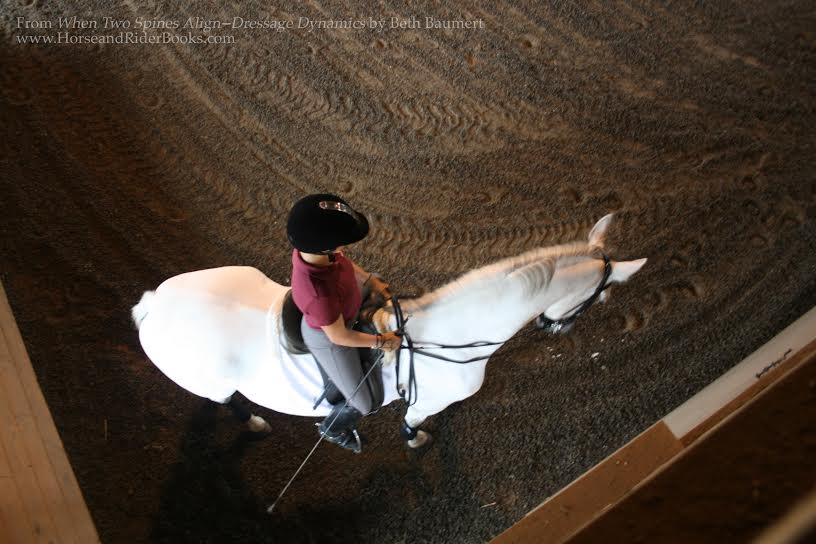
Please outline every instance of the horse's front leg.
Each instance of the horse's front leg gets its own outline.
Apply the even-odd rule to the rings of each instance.
[[[429,415],[419,412],[414,406],[410,406],[407,411],[406,416],[400,431],[403,438],[412,449],[416,449],[427,445],[431,442],[432,438],[431,434],[418,428],[425,420]]]
[[[271,432],[271,426],[261,417],[250,413],[248,409],[231,397],[222,402],[222,404],[226,404],[234,415],[243,423],[246,423],[250,431],[257,433],[267,433]]]

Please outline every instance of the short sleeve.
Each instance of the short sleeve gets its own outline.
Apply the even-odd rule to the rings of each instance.
[[[334,297],[319,297],[312,300],[304,312],[309,318],[310,324],[317,327],[321,327],[330,325],[335,322],[342,312],[341,306],[338,300]]]

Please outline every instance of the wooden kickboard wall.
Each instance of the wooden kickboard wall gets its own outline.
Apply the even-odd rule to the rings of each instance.
[[[808,312],[762,347],[689,400],[566,487],[547,499],[515,524],[492,540],[490,544],[558,543],[568,541],[572,535],[617,503],[660,470],[675,460],[698,440],[803,362],[816,356],[816,307]]]
[[[99,542],[99,538],[35,375],[3,287],[0,283],[0,422],[0,541],[7,543],[73,543],[82,544]]]

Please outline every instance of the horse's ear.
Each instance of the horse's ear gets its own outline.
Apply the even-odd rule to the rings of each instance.
[[[643,267],[647,261],[647,258],[637,259],[639,260],[627,261],[613,262],[609,282],[607,283],[621,283],[626,281]]]
[[[614,214],[610,213],[601,218],[594,226],[590,232],[588,237],[589,245],[592,246],[602,247],[604,244],[607,231],[612,221]]]

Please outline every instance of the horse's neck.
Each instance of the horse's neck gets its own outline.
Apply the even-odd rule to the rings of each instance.
[[[525,324],[537,315],[536,310],[545,302],[537,300],[542,297],[526,297],[522,287],[518,282],[502,282],[502,284],[479,294],[469,293],[446,300],[440,300],[426,306],[419,304],[420,301],[407,301],[402,305],[407,319],[406,330],[413,338],[422,341],[457,345],[483,341],[490,342],[504,342],[514,335]],[[395,325],[393,318],[391,325]]]
[[[446,344],[462,344],[481,341],[498,342],[506,341],[520,330],[524,325],[549,308],[567,310],[591,295],[603,267],[589,257],[569,257],[556,263],[550,280],[538,288],[531,291],[528,278],[521,274],[508,274],[478,291],[453,293],[447,297],[432,300],[431,304],[422,304],[422,299],[404,302],[403,308],[407,318],[406,331],[415,339]],[[392,316],[391,327],[396,324]]]

